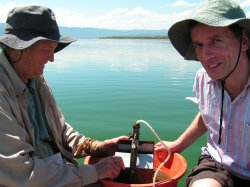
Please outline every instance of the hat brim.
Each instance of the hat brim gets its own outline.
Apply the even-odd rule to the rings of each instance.
[[[68,36],[60,36],[58,39],[58,40],[42,37],[41,36],[29,38],[22,39],[17,37],[17,36],[10,34],[6,34],[2,36],[0,36],[0,43],[2,43],[9,47],[14,49],[21,50],[29,47],[39,41],[42,40],[54,41],[58,43],[56,50],[55,48],[55,53],[61,50],[67,46],[71,43],[75,41],[76,41],[76,39],[72,37]]]
[[[197,21],[196,19],[188,19],[181,21],[178,22],[171,26],[171,27],[168,32],[168,36],[170,40],[170,41],[177,51],[187,60],[193,60],[198,61],[191,39],[190,34],[190,24],[191,22],[195,22],[208,25],[210,26],[219,27],[225,27],[229,26],[233,24],[237,24],[244,29],[249,30],[250,30],[250,19],[244,18],[240,18],[242,19],[229,20],[226,22],[220,23],[222,22],[213,22],[209,23],[207,22],[205,23],[201,21]]]

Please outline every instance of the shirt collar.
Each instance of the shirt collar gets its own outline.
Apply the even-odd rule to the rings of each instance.
[[[217,80],[214,80],[209,77],[207,73],[206,74],[207,78],[206,76],[206,83],[209,84],[218,83],[219,87],[221,87],[221,84],[219,82],[221,81]],[[249,76],[247,84],[245,85],[245,89],[244,90],[248,88],[249,86],[250,88],[250,76]]]
[[[247,84],[246,84],[245,88],[248,88],[250,85],[250,76],[249,76]]]
[[[19,96],[23,93],[26,88],[26,86],[19,77],[15,71],[6,57],[2,48],[0,48],[0,67],[1,65],[6,72],[12,84],[17,95],[18,96]]]

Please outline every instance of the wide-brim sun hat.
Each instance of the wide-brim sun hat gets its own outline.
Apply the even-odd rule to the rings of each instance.
[[[188,19],[182,20],[176,23],[171,26],[168,32],[168,36],[172,44],[179,53],[187,60],[193,60],[198,61],[194,48],[192,44],[190,33],[190,24],[193,22],[204,24],[209,26],[220,27],[225,27],[229,26],[233,24],[238,24],[242,29],[250,30],[250,19],[246,18],[246,16],[243,10],[239,5],[239,4],[234,1],[230,0],[206,0],[197,6],[195,10],[192,14]]]
[[[58,45],[54,52],[57,52],[61,50],[77,39],[69,36],[61,36],[59,30],[56,20],[55,16],[52,10],[46,7],[40,6],[27,6],[25,7],[17,7],[12,9],[8,14],[5,27],[4,35],[0,36],[0,42],[7,46],[14,49],[21,50],[29,47],[38,41],[45,40],[54,41],[58,43]]]

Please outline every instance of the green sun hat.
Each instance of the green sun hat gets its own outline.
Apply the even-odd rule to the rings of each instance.
[[[195,10],[189,18],[178,22],[171,26],[168,32],[169,38],[172,44],[181,55],[187,60],[193,60],[198,61],[191,39],[190,34],[190,24],[193,22],[204,24],[209,26],[220,27],[225,27],[229,26],[233,24],[238,24],[242,29],[250,30],[250,19],[246,18],[246,16],[243,10],[239,5],[239,4],[232,0],[206,0],[199,4]]]

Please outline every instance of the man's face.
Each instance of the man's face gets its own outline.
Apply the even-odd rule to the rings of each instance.
[[[236,35],[226,27],[215,27],[207,26],[202,24],[198,24],[191,28],[191,37],[196,53],[198,59],[207,72],[210,77],[214,80],[222,79],[226,77],[233,69],[236,65],[240,48],[240,38],[236,37]]]
[[[19,63],[13,64],[15,69],[22,80],[26,80],[37,77],[43,74],[43,72],[45,65],[48,61],[53,62],[54,60],[54,51],[57,46],[57,42],[43,40],[37,42],[30,47],[26,49],[23,50],[22,58],[21,59]]]

